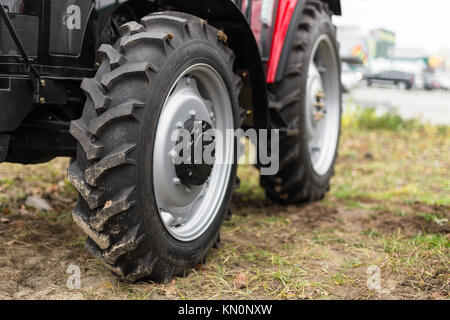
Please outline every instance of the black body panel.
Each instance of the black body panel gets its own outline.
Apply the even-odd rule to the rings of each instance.
[[[7,156],[9,145],[10,138],[9,135],[4,134],[0,134],[0,163],[5,161]]]
[[[5,147],[14,150],[14,155],[6,160],[27,163],[42,161],[57,155],[73,156],[76,144],[68,135],[68,123],[80,116],[84,103],[84,96],[79,87],[82,79],[95,75],[96,50],[101,43],[112,43],[117,39],[118,27],[123,23],[133,20],[137,20],[150,13],[158,11],[178,11],[188,13],[204,19],[219,30],[223,30],[228,37],[228,44],[236,54],[235,68],[243,78],[244,88],[241,97],[241,106],[247,109],[247,121],[244,125],[259,128],[270,128],[265,70],[258,45],[248,22],[238,5],[241,1],[225,0],[156,0],[152,1],[140,0],[0,0],[0,4],[4,7],[13,26],[37,75],[38,83],[46,83],[38,86],[38,95],[35,81],[30,81],[29,67],[25,64],[23,55],[18,54],[16,47],[1,18],[0,21],[0,132],[1,140],[0,163],[4,158]],[[43,151],[38,158],[26,153],[27,144],[32,143],[33,132],[36,143],[35,147]],[[290,27],[281,62],[285,61],[286,48],[292,46],[291,39],[296,27]],[[340,0],[326,0],[335,13],[340,13]],[[300,9],[305,0],[300,0],[294,21],[301,18]],[[280,64],[278,72],[282,72],[284,65]],[[20,159],[22,153],[26,154],[28,158]],[[50,139],[59,135],[62,139]],[[67,123],[66,128],[60,123]]]
[[[64,78],[79,79],[94,74],[95,52],[97,44],[98,34],[95,19],[96,14],[93,10],[93,0],[0,0],[0,2],[9,14],[10,20],[14,21],[16,16],[32,21],[38,26],[32,29],[27,26],[21,26],[15,29],[25,47],[37,45],[37,54],[30,55],[30,57],[36,56],[32,63],[42,76],[53,78]],[[26,66],[22,62],[20,55],[0,55],[0,75],[11,74],[28,74]],[[0,24],[0,35],[9,32]],[[30,34],[38,34],[37,44],[35,37]],[[4,46],[0,45],[0,51],[4,51]],[[20,32],[21,28],[25,32]]]
[[[34,16],[29,16],[18,14],[9,14],[10,20],[16,32],[22,41],[22,43],[27,54],[31,58],[36,58],[38,55],[39,29],[39,18]],[[9,32],[5,23],[2,18],[0,21],[0,56],[11,56],[20,57],[20,53],[16,46],[14,41]]]
[[[152,1],[133,0],[0,0],[8,15],[9,20],[22,19],[23,24],[13,27],[36,73],[31,75],[28,67],[24,62],[24,56],[15,51],[16,46],[4,25],[0,25],[0,34],[5,35],[0,42],[0,123],[1,147],[0,162],[5,160],[5,149],[9,149],[6,161],[25,163],[34,163],[46,161],[56,156],[75,156],[76,143],[67,132],[69,122],[80,117],[84,104],[85,97],[79,87],[83,77],[92,77],[95,73],[96,51],[101,43],[112,43],[117,39],[118,27],[123,23],[140,18],[153,12],[170,10],[189,13],[204,19],[217,28],[224,30],[228,37],[228,43],[237,55],[235,68],[244,75],[244,93],[241,97],[243,106],[254,111],[248,119],[250,124],[260,128],[266,128],[268,124],[267,99],[264,67],[262,63],[258,46],[248,23],[238,6],[231,0],[190,0],[158,0]]]
[[[93,3],[89,0],[60,0],[51,2],[50,19],[50,54],[54,55],[71,56],[77,57],[81,52],[84,37],[90,15],[90,12],[93,8]]]
[[[328,4],[330,9],[334,15],[341,15],[342,13],[341,4],[341,0],[321,0],[324,2]]]
[[[241,102],[242,106],[247,109],[253,109],[252,120],[252,124],[258,128],[268,128],[268,113],[267,111],[268,103],[266,91],[266,81],[265,70],[258,45],[248,22],[241,10],[239,6],[241,1],[225,0],[210,0],[206,1],[202,0],[160,0],[155,2],[161,10],[165,10],[185,12],[204,19],[210,24],[220,30],[222,30],[228,35],[228,44],[234,51],[236,55],[236,69],[248,71],[244,79],[244,97]],[[106,19],[118,9],[124,6],[134,9],[137,14],[136,18],[138,19],[148,14],[148,2],[140,0],[98,0],[96,3],[96,8],[102,25]]]
[[[15,79],[9,79],[9,88],[8,90],[0,88],[0,124],[1,132],[11,132],[17,129],[17,128],[30,112],[33,108],[33,89],[30,82],[25,79],[13,78]]]

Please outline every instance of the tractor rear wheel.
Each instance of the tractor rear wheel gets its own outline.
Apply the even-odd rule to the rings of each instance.
[[[225,155],[224,162],[219,164],[176,163],[173,158],[178,140],[173,138],[175,130],[184,129],[190,133],[197,129],[195,125],[200,124],[202,128],[211,128],[223,131],[237,128],[241,122],[238,95],[241,80],[233,72],[234,54],[226,45],[226,36],[200,19],[183,13],[163,12],[144,17],[140,22],[129,22],[120,27],[121,38],[114,46],[102,45],[99,49],[101,64],[95,78],[83,80],[82,88],[88,96],[82,118],[71,123],[71,132],[79,142],[77,160],[70,166],[68,177],[80,194],[79,201],[73,212],[74,220],[89,236],[85,247],[118,276],[130,281],[146,278],[161,282],[168,281],[173,275],[183,275],[187,270],[204,261],[207,252],[218,240],[220,228],[226,216],[236,177],[236,167],[233,163],[233,146],[217,140],[214,151]]]
[[[332,23],[327,4],[318,0],[307,0],[303,13],[288,60],[288,64],[283,79],[269,87],[270,96],[275,104],[281,106],[279,111],[291,128],[299,128],[300,136],[288,136],[281,139],[279,148],[280,154],[279,172],[274,176],[261,176],[261,185],[265,188],[267,197],[276,202],[283,204],[296,204],[315,201],[322,199],[330,187],[330,180],[334,172],[334,167],[337,156],[340,131],[341,106],[340,63],[336,38],[336,30]]]

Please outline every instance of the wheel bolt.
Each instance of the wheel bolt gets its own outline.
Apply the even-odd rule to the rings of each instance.
[[[324,103],[316,102],[314,105],[316,108],[323,109],[325,108],[325,104]]]
[[[174,164],[178,156],[177,152],[174,150],[173,150],[169,152],[169,156],[171,157],[172,162],[174,162]]]
[[[321,90],[319,90],[316,94],[316,98],[320,100],[320,99],[324,99],[326,97],[325,93]]]
[[[175,185],[180,185],[181,184],[181,180],[179,178],[175,178],[174,177],[173,182]]]
[[[316,121],[317,122],[321,121],[324,117],[324,113],[322,112],[316,112],[318,111],[314,112],[314,117]]]
[[[193,119],[194,119],[197,113],[195,110],[191,110],[189,113],[190,117]]]

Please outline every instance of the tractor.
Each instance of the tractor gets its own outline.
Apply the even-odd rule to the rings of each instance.
[[[329,189],[338,151],[341,117],[340,60],[332,16],[341,14],[340,0],[15,0],[0,0],[0,162],[31,164],[46,162],[56,157],[71,157],[68,178],[79,193],[79,200],[73,211],[73,220],[87,235],[86,248],[117,276],[131,282],[143,279],[164,282],[204,262],[210,249],[220,243],[220,227],[230,215],[229,206],[232,195],[238,184],[235,144],[212,139],[207,146],[228,161],[217,163],[174,163],[175,131],[183,129],[190,136],[209,128],[218,131],[245,129],[277,131],[278,171],[271,175],[261,175],[260,181],[268,199],[281,205],[293,205],[322,200]],[[190,155],[196,144],[195,138],[185,155]],[[258,161],[256,167],[260,169],[265,167]]]

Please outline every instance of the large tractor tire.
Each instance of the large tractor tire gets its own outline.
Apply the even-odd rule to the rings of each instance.
[[[236,177],[236,167],[233,163],[234,150],[232,145],[217,142],[214,152],[225,154],[225,164],[187,164],[175,165],[173,161],[174,142],[172,134],[175,130],[183,128],[191,133],[195,123],[218,130],[235,129],[240,125],[238,96],[241,80],[233,73],[234,53],[226,46],[226,35],[210,26],[203,20],[186,14],[162,11],[145,17],[139,22],[129,22],[120,27],[121,37],[115,45],[102,45],[99,50],[101,61],[96,77],[83,80],[82,87],[88,97],[82,117],[71,123],[71,133],[79,142],[77,160],[70,166],[68,177],[80,194],[79,201],[73,212],[74,220],[89,236],[85,247],[118,276],[130,281],[146,278],[163,283],[175,275],[182,275],[189,269],[203,262],[208,251],[218,240],[220,228],[226,216]]]
[[[330,187],[330,180],[334,173],[334,167],[337,156],[340,131],[341,106],[340,63],[336,38],[336,30],[331,21],[331,17],[326,4],[318,0],[307,0],[303,13],[288,60],[286,71],[282,80],[270,86],[269,90],[273,105],[278,106],[279,111],[291,128],[298,128],[300,132],[299,136],[288,136],[280,139],[280,162],[279,172],[274,176],[261,176],[261,185],[265,188],[267,197],[273,201],[282,204],[298,204],[315,201],[322,199]]]

